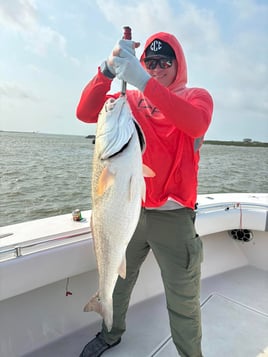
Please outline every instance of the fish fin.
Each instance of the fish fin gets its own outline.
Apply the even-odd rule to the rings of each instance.
[[[143,171],[143,176],[146,177],[154,177],[156,175],[154,171],[146,165],[144,164],[142,165]]]
[[[114,174],[110,171],[108,167],[105,167],[100,175],[98,182],[97,190],[97,194],[100,196],[102,196],[107,189],[114,184],[115,178],[115,174]]]
[[[101,314],[102,309],[101,308],[101,304],[99,296],[99,292],[98,292],[94,295],[93,295],[89,301],[84,307],[83,311],[86,312],[94,311],[100,314]]]
[[[89,301],[85,306],[83,310],[85,312],[95,311],[96,312],[100,314],[103,318],[105,322],[106,326],[109,332],[111,330],[113,322],[113,306],[112,299],[106,304],[102,303],[101,298],[100,300],[99,292],[97,292]]]
[[[118,270],[118,273],[122,279],[125,279],[126,277],[126,261],[125,254],[124,256]]]
[[[141,197],[143,201],[144,203],[146,199],[146,185],[144,179],[141,187]]]

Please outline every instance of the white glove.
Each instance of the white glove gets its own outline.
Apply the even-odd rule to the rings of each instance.
[[[117,42],[108,58],[106,62],[107,66],[107,67],[111,73],[115,76],[116,74],[115,69],[113,65],[113,60],[114,56],[119,56],[119,55],[122,49],[128,52],[133,55],[135,55],[135,48],[139,46],[140,44],[130,40],[124,40],[122,39],[118,41]]]
[[[127,49],[120,48],[119,56],[114,56],[112,59],[113,68],[114,68],[117,79],[123,80],[139,89],[142,93],[148,81],[151,77],[142,66],[140,62],[133,53]],[[134,41],[129,41],[132,42]]]

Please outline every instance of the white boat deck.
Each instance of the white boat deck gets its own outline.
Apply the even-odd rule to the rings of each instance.
[[[251,266],[244,266],[202,280],[201,300],[202,308],[203,338],[203,351],[204,357],[226,356],[235,357],[245,357],[268,356],[265,353],[261,354],[268,345],[268,272]],[[123,336],[122,341],[119,345],[108,351],[103,355],[109,357],[147,357],[151,356],[164,357],[179,356],[170,337],[169,325],[164,295],[160,295],[148,300],[130,307],[127,319],[127,331]],[[71,357],[78,357],[83,347],[100,330],[101,320],[43,348],[23,357],[56,357],[60,356]]]

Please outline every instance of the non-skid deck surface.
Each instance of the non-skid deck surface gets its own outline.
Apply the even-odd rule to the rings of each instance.
[[[247,266],[202,280],[201,300],[202,304],[203,348],[204,357],[228,356],[233,357],[255,357],[268,346],[268,272]],[[129,309],[127,321],[127,330],[120,344],[104,354],[105,357],[171,357],[179,356],[170,337],[170,333],[164,295],[160,295],[152,299],[134,306]],[[26,355],[28,357],[78,357],[84,345],[99,331],[100,322],[83,329],[42,349]]]

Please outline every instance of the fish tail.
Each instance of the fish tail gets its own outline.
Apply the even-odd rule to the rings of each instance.
[[[98,291],[89,301],[85,306],[83,310],[85,312],[87,312],[94,311],[102,316],[104,320],[106,326],[109,332],[111,330],[113,323],[113,307],[112,300],[106,303],[102,302],[99,296],[99,295]]]
[[[99,297],[99,293],[97,292],[96,294],[92,296],[88,302],[84,307],[83,311],[86,312],[94,311],[100,314],[101,314],[102,309],[101,308],[101,302]]]

